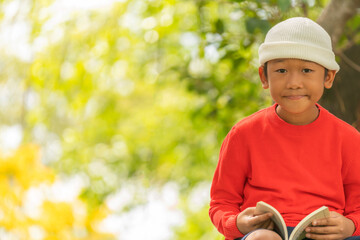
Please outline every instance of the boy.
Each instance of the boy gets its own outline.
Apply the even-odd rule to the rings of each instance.
[[[275,207],[283,216],[290,234],[293,228],[309,213],[324,205],[331,211],[329,218],[321,219],[312,222],[312,226],[306,229],[306,237],[312,239],[359,239],[360,230],[360,134],[352,127],[334,116],[317,104],[325,88],[331,88],[339,67],[335,60],[330,37],[323,28],[310,19],[297,17],[289,19],[274,26],[268,33],[263,44],[259,47],[259,58],[260,62],[259,73],[263,89],[269,89],[275,104],[271,107],[262,110],[238,122],[227,135],[222,145],[219,160],[212,183],[209,215],[213,223],[226,239],[281,239],[274,229],[270,213],[255,216],[254,207],[258,201],[264,201]]]

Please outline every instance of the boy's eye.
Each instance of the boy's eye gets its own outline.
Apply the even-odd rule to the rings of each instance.
[[[285,69],[277,69],[276,72],[281,73],[286,73],[288,71]]]
[[[309,73],[313,71],[314,70],[308,69],[307,68],[302,70],[304,73]]]

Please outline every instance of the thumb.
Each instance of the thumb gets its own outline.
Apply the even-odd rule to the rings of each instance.
[[[340,213],[333,211],[330,212],[330,217],[337,217],[342,216]]]
[[[254,215],[255,211],[255,207],[250,207],[246,208],[243,212],[244,214],[249,215]]]

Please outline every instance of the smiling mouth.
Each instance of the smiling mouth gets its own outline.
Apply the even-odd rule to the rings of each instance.
[[[287,96],[283,96],[287,99],[292,100],[299,100],[304,98],[308,96],[306,95],[291,95]]]

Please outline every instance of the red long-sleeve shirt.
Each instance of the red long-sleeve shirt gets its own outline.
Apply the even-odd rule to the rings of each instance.
[[[235,125],[228,134],[222,145],[218,164],[214,176],[211,189],[211,198],[209,214],[214,226],[228,239],[233,239],[244,236],[236,227],[236,217],[244,209],[255,206],[258,201],[264,201],[275,207],[282,215],[287,226],[294,226],[309,213],[324,205],[328,207],[330,211],[337,211],[353,221],[355,225],[354,235],[360,235],[360,133],[351,126],[331,114],[321,106],[317,105],[320,110],[318,118],[313,122],[307,125],[291,125],[279,118],[275,111],[276,105],[258,112],[244,119]]]

